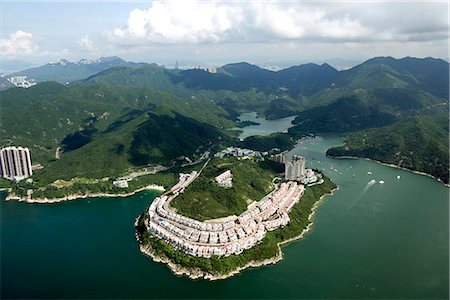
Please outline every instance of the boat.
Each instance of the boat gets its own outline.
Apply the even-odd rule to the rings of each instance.
[[[382,184],[384,184],[384,182],[385,181],[381,180],[377,183]]]
[[[367,173],[368,175],[372,175],[372,172],[368,171]]]
[[[400,179],[400,175],[399,175],[395,178]]]
[[[353,174],[352,177],[355,178],[357,177]]]
[[[376,180],[373,179],[367,183],[370,185],[374,185],[372,184],[376,183]]]

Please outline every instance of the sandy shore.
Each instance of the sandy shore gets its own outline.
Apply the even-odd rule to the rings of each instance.
[[[227,274],[221,275],[217,275],[206,272],[198,268],[191,269],[182,266],[171,261],[169,258],[156,255],[150,246],[147,247],[140,242],[139,237],[136,230],[136,238],[139,244],[140,251],[147,256],[151,257],[154,262],[159,262],[167,264],[171,271],[175,274],[179,276],[185,275],[191,279],[198,279],[203,278],[211,281],[229,278],[248,268],[254,268],[277,263],[282,260],[283,257],[282,246],[296,240],[303,238],[308,232],[312,230],[313,224],[313,219],[316,211],[325,196],[333,195],[339,188],[338,187],[321,196],[319,200],[315,202],[308,217],[309,224],[302,230],[300,234],[290,239],[277,243],[278,253],[274,256],[268,259],[257,261],[253,260]],[[139,216],[135,222],[135,227],[138,225]]]
[[[410,169],[393,164],[387,163],[377,160],[365,157],[347,156],[327,156],[334,159],[360,159],[369,161],[377,163],[386,166],[390,167],[407,171],[416,174],[429,177],[434,179],[446,186],[450,188],[450,183],[448,184],[445,183],[440,179],[428,173]]]
[[[30,198],[26,198],[10,194],[6,197],[6,201],[12,200],[16,200],[21,202],[34,203],[42,203],[40,204],[49,203],[56,203],[60,202],[73,200],[78,199],[92,198],[103,197],[127,197],[135,194],[142,191],[147,190],[157,190],[163,192],[166,190],[163,186],[155,185],[149,185],[144,187],[140,188],[128,193],[120,194],[96,193],[88,193],[80,195],[81,194],[73,194],[58,198],[34,198],[36,199]]]

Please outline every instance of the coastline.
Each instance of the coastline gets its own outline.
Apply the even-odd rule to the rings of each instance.
[[[396,164],[387,163],[377,160],[366,157],[348,156],[335,156],[327,155],[327,157],[334,159],[360,159],[373,162],[389,167],[403,170],[416,174],[432,178],[445,186],[450,188],[450,183],[445,183],[440,179],[436,177],[431,174],[425,172],[414,170],[396,165]]]
[[[166,191],[163,186],[155,185],[151,184],[137,189],[133,191],[127,193],[121,194],[97,193],[89,194],[91,193],[81,194],[73,194],[67,195],[63,197],[57,198],[35,198],[37,199],[30,198],[26,198],[14,195],[8,194],[5,200],[8,201],[12,200],[16,200],[20,202],[33,203],[46,204],[57,203],[65,201],[69,201],[79,199],[93,198],[104,197],[112,197],[110,198],[119,197],[128,197],[145,190],[156,190],[162,192]]]
[[[135,236],[138,243],[140,251],[145,255],[152,258],[154,262],[166,264],[174,274],[180,276],[185,275],[189,278],[194,280],[203,278],[212,281],[229,278],[240,273],[242,271],[248,268],[254,268],[279,263],[283,258],[282,246],[296,240],[302,239],[306,234],[312,230],[313,224],[313,219],[316,211],[323,201],[324,197],[333,195],[340,188],[336,186],[337,187],[324,194],[316,201],[312,207],[308,216],[308,225],[295,237],[277,243],[278,252],[273,257],[259,261],[253,260],[241,267],[239,267],[229,273],[221,275],[217,275],[206,272],[198,268],[191,269],[175,263],[168,258],[156,255],[150,246],[146,246],[141,243],[137,230],[138,222],[142,215],[138,216],[135,221]]]

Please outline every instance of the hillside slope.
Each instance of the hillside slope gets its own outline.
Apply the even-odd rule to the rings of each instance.
[[[125,123],[129,122],[150,111],[158,115],[172,115],[176,113],[185,117],[193,119],[205,126],[232,127],[234,123],[225,111],[213,103],[196,99],[186,101],[170,94],[142,88],[131,88],[115,85],[96,84],[87,86],[83,85],[64,86],[55,82],[44,82],[28,89],[15,88],[0,92],[0,120],[1,146],[14,145],[20,145],[28,147],[32,150],[34,162],[45,165],[55,159],[55,152],[58,147],[62,147],[66,152],[73,151],[109,134]],[[158,131],[165,131],[164,127]]]
[[[430,174],[440,179],[445,183],[449,183],[449,121],[447,116],[439,117],[422,116],[415,117],[380,128],[374,128],[349,134],[346,138],[344,146],[332,148],[327,151],[327,155],[334,157],[347,156],[364,157],[392,164],[412,170],[416,170]]]

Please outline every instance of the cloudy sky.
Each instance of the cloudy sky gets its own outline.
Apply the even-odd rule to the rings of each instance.
[[[75,2],[53,1],[40,2],[34,1],[14,1],[1,3],[1,54],[4,68],[26,62],[34,65],[65,58],[71,60],[117,55],[127,60],[173,64],[177,59],[180,63],[197,62],[207,64],[219,64],[228,62],[247,61],[254,63],[324,61],[337,58],[358,62],[374,56],[391,56],[398,57],[409,56],[424,57],[429,56],[447,59],[448,53],[449,5],[447,1],[428,2],[407,1],[403,2],[321,1],[308,2],[302,1],[184,1],[149,1],[131,2],[79,1]]]

